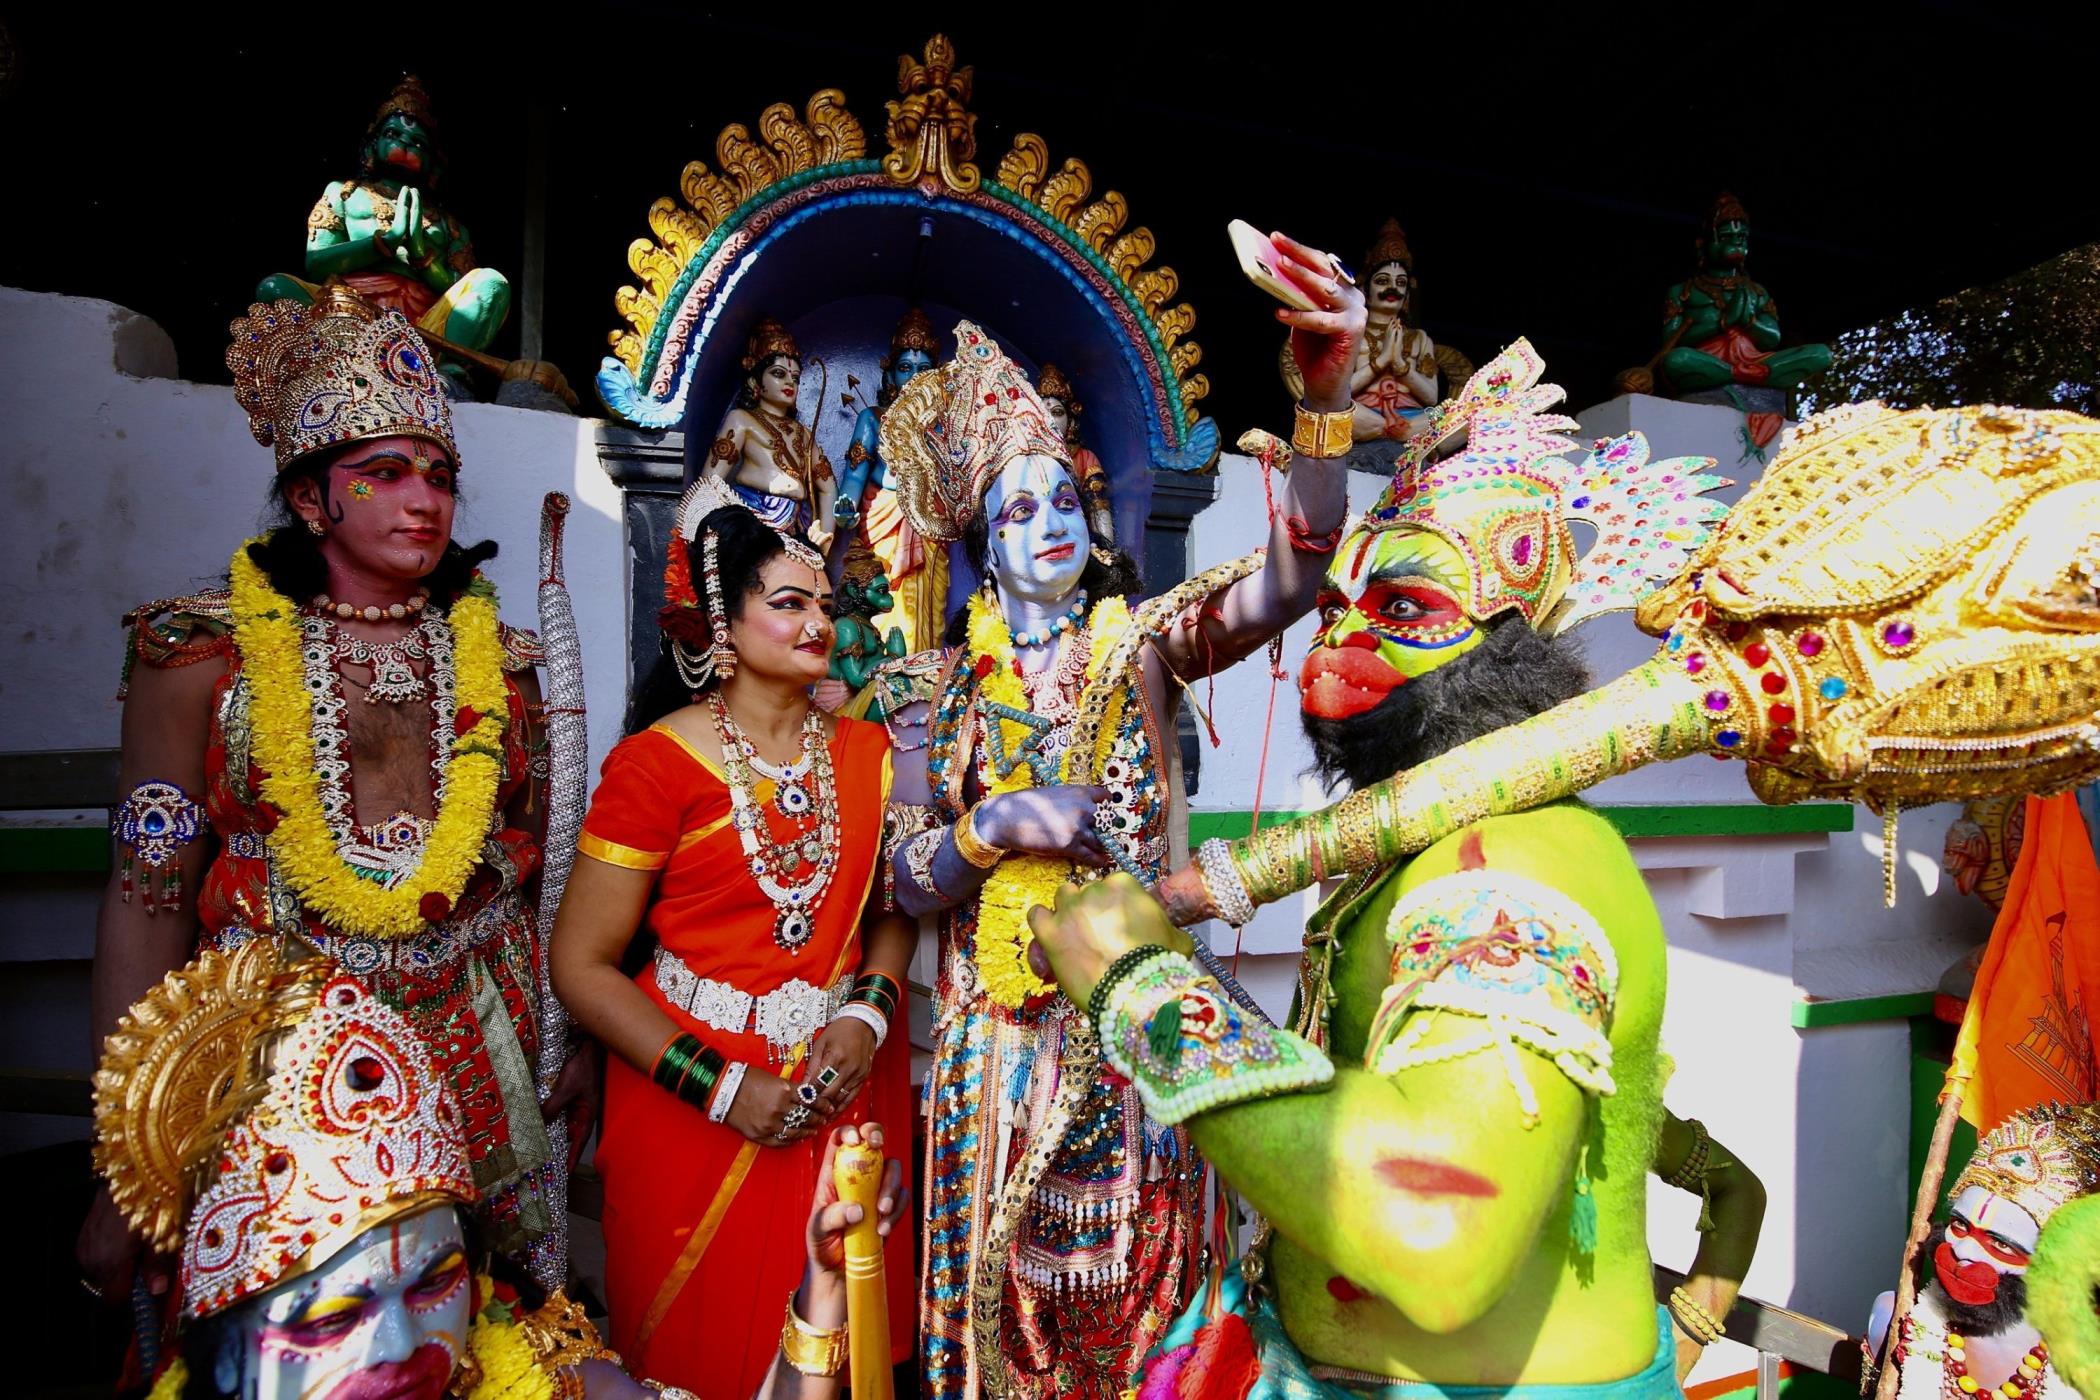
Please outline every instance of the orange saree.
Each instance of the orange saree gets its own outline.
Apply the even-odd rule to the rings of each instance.
[[[647,1075],[614,1056],[609,1062],[597,1168],[603,1180],[608,1299],[615,1348],[633,1373],[692,1390],[705,1400],[750,1400],[775,1357],[786,1302],[804,1270],[804,1235],[823,1136],[785,1147],[756,1144],[651,1082]],[[881,725],[841,718],[831,746],[842,845],[833,882],[815,914],[813,937],[793,955],[773,941],[774,910],[752,877],[730,818],[731,798],[722,770],[663,725],[629,737],[609,754],[578,847],[583,854],[627,868],[659,871],[643,928],[695,974],[761,997],[796,979],[825,988],[854,973],[860,962],[860,917],[874,890],[890,776],[888,738]],[[908,1038],[900,1018],[859,1094],[840,1121],[882,1123],[894,1157],[909,1152]],[[677,1026],[730,1059],[799,1080],[802,1050],[787,1067],[773,1062],[767,1040],[755,1031],[725,1032],[666,1000],[652,963],[635,980]],[[895,1360],[912,1354],[913,1230],[903,1227],[890,1235],[886,1262]],[[776,840],[790,829],[767,805]]]

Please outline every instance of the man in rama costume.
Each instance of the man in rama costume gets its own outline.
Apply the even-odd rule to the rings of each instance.
[[[451,539],[460,460],[439,370],[402,313],[379,310],[332,282],[313,304],[254,305],[235,325],[227,359],[254,436],[274,452],[280,524],[233,552],[227,586],[145,605],[130,614],[116,831],[118,851],[99,914],[93,998],[98,1041],[125,1007],[202,947],[230,951],[254,939],[309,946],[360,978],[422,1034],[453,1086],[488,1243],[554,1272],[567,1222],[548,1207],[542,1169],[570,1145],[551,1142],[547,1125],[572,1101],[592,1095],[589,1057],[542,1038],[551,1002],[535,904],[548,806],[538,641],[501,623],[493,587],[477,568],[497,547]],[[80,1235],[86,1282],[114,1305],[128,1297],[136,1247],[102,1195]]]
[[[1655,1139],[1662,935],[1631,861],[1601,818],[1568,800],[1604,778],[1693,753],[1749,759],[1752,790],[1771,803],[1835,796],[1881,811],[1890,853],[1901,808],[2004,791],[2060,791],[2095,774],[2100,674],[2100,424],[2076,415],[1992,407],[1905,411],[1865,403],[1811,419],[1710,536],[1682,469],[1633,472],[1630,442],[1603,443],[1589,462],[1471,529],[1427,529],[1436,538],[1384,582],[1415,597],[1394,620],[1458,599],[1437,640],[1461,647],[1489,575],[1518,583],[1524,619],[1554,633],[1656,569],[1676,572],[1636,605],[1640,626],[1664,640],[1658,655],[1608,684],[1484,736],[1461,724],[1453,746],[1354,791],[1329,808],[1215,847],[1155,886],[1156,905],[1125,880],[1068,892],[1031,920],[1067,994],[1087,997],[1099,1039],[1157,1116],[1181,1120],[1274,1228],[1270,1254],[1175,1331],[1143,1394],[1308,1394],[1640,1397],[1673,1393],[1648,1275],[1640,1180]],[[1349,880],[1312,929],[1293,1034],[1245,1017],[1183,957],[1175,922],[1250,917],[1255,907],[1334,875]],[[1477,412],[1463,457],[1403,472],[1365,525],[1411,535],[1546,466]],[[1546,516],[1604,508],[1598,541],[1563,589],[1531,593],[1540,506]],[[1383,552],[1359,540],[1343,548],[1344,571]],[[1499,390],[1522,404],[1533,376],[1508,375]]]
[[[1247,1271],[1195,1300],[1149,1372],[1143,1394],[1207,1394],[1226,1353],[1264,1386],[1256,1394],[1475,1394],[1677,1396],[1674,1335],[1653,1297],[1645,1231],[1646,1183],[1662,1118],[1658,1039],[1665,983],[1661,922],[1623,839],[1599,814],[1567,802],[1471,824],[1419,854],[1355,874],[1313,918],[1293,1032],[1264,1025],[1175,948],[1155,905],[1127,910],[1111,963],[1048,949],[1067,994],[1089,1002],[1107,1056],[1161,1121],[1185,1124],[1200,1150],[1266,1219]],[[1303,720],[1323,776],[1362,787],[1583,693],[1588,681],[1568,629],[1631,602],[1645,582],[1680,565],[1720,513],[1708,459],[1651,460],[1639,434],[1602,442],[1578,465],[1538,358],[1520,341],[1431,414],[1405,447],[1391,486],[1340,545],[1319,601],[1320,630],[1302,671]],[[1603,539],[1579,556],[1568,523],[1595,524]]]
[[[1350,446],[1346,366],[1363,322],[1361,295],[1327,255],[1296,247],[1298,270],[1323,311],[1285,313],[1306,372],[1297,432],[1302,462],[1279,489],[1278,516],[1267,553],[1208,570],[1134,609],[1120,595],[1128,564],[1095,540],[1067,439],[1022,370],[976,325],[958,325],[956,358],[907,385],[882,421],[881,451],[915,527],[933,543],[960,539],[987,581],[956,620],[928,678],[891,717],[899,742],[890,835],[898,903],[909,913],[941,915],[929,1110],[922,1349],[928,1396],[1116,1397],[1126,1390],[1143,1355],[1183,1305],[1194,1262],[1201,1176],[1182,1130],[1144,1111],[1127,1081],[1104,1068],[1086,1015],[1028,966],[1026,913],[1081,867],[1124,869],[1149,878],[1167,869],[1183,821],[1173,722],[1182,688],[1254,652],[1311,606],[1345,514],[1340,458]]]

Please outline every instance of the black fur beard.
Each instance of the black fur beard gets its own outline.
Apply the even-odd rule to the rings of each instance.
[[[1924,1242],[1914,1264],[1914,1287],[1921,1292],[1927,1286],[1934,1287],[1946,1313],[1950,1330],[1962,1336],[1995,1336],[2024,1319],[2026,1300],[2024,1276],[2001,1273],[1997,1294],[1991,1302],[1975,1307],[1963,1305],[1951,1297],[1938,1279],[1935,1256],[1946,1237],[1946,1224],[1937,1224]]]
[[[1337,721],[1301,713],[1302,724],[1315,753],[1315,770],[1331,792],[1343,782],[1358,789],[1410,768],[1473,739],[1531,717],[1587,691],[1590,680],[1579,649],[1570,639],[1542,637],[1514,610],[1487,624],[1484,642],[1467,653],[1395,688],[1374,709]]]

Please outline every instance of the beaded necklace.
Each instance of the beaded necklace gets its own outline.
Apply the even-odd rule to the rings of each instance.
[[[707,697],[719,738],[732,800],[732,819],[751,875],[777,912],[773,936],[780,948],[797,955],[813,934],[813,915],[830,887],[837,865],[837,807],[829,751],[819,713],[813,706],[803,723],[801,759],[778,772],[809,772],[813,792],[803,789],[799,782],[779,784],[780,810],[803,829],[787,841],[775,843],[768,829],[761,799],[756,792],[755,769],[761,760],[717,691]],[[801,811],[790,811],[787,794],[791,785],[800,796]]]

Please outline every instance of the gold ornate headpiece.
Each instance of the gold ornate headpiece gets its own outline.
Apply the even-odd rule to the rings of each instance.
[[[1395,218],[1388,218],[1365,255],[1362,266],[1363,274],[1367,277],[1379,267],[1387,263],[1397,262],[1404,265],[1412,276],[1414,260],[1403,228]]]
[[[369,129],[375,131],[390,117],[396,114],[410,116],[427,129],[434,131],[435,126],[429,97],[419,77],[409,73],[401,79],[374,114]]]
[[[2100,1104],[2036,1107],[2014,1115],[1986,1134],[1952,1188],[1952,1194],[1976,1185],[2021,1207],[2043,1226],[2057,1209],[2074,1199],[2100,1190]]]
[[[1402,450],[1392,481],[1361,521],[1363,531],[1424,530],[1449,541],[1469,562],[1473,582],[1468,615],[1482,621],[1514,608],[1536,629],[1552,635],[1602,613],[1631,607],[1651,582],[1675,574],[1727,509],[1702,494],[1731,484],[1710,472],[1712,458],[1682,457],[1651,461],[1647,442],[1638,432],[1598,441],[1585,459],[1570,461],[1572,419],[1547,411],[1565,397],[1560,386],[1540,383],[1544,362],[1522,338],[1472,375],[1460,393],[1433,408]],[[1568,522],[1582,521],[1596,528],[1597,540],[1588,553],[1579,555]],[[1463,445],[1447,457],[1436,454],[1462,437]]]
[[[938,336],[931,321],[920,308],[910,307],[897,324],[889,344],[891,358],[907,350],[917,350],[937,358],[939,351]]]
[[[1068,414],[1077,417],[1082,408],[1076,399],[1072,385],[1060,369],[1051,363],[1045,363],[1038,374],[1036,385],[1039,396],[1044,400],[1057,399],[1065,403]]]
[[[792,357],[799,363],[802,355],[797,344],[786,325],[768,316],[759,322],[748,339],[746,352],[741,361],[741,366],[747,373],[754,370],[768,357],[776,354]]]
[[[457,467],[458,455],[447,398],[434,359],[411,323],[396,310],[379,311],[339,282],[330,281],[310,307],[291,300],[251,305],[246,315],[232,322],[226,362],[234,376],[236,400],[249,416],[250,431],[261,445],[273,448],[279,473],[316,450],[387,436],[417,437],[443,448]]]
[[[1071,455],[1034,386],[985,331],[965,319],[956,326],[956,357],[937,371],[917,376],[899,395],[881,423],[881,459],[898,474],[900,502],[914,527],[931,539],[956,540],[979,510],[994,475],[1017,456],[1044,455],[1070,467]]]
[[[229,956],[207,950],[139,1002],[112,1033],[96,1076],[96,1163],[126,1219],[159,1251],[179,1249],[183,1308],[189,1318],[205,1317],[307,1272],[368,1228],[438,1200],[478,1201],[467,1157],[462,1116],[414,1028],[351,976],[331,975],[319,958],[283,969],[276,941],[256,938]]]

